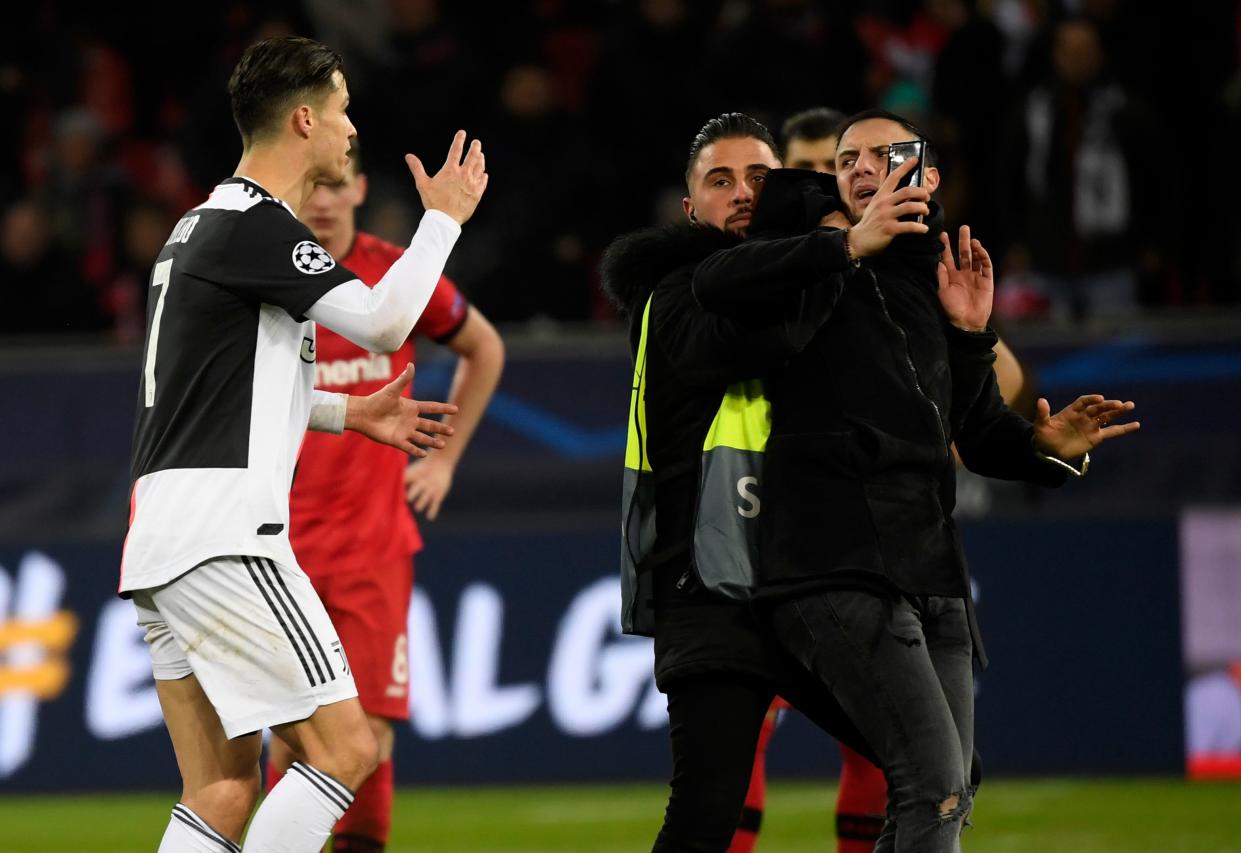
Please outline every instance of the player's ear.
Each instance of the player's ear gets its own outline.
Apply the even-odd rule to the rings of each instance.
[[[689,197],[684,197],[682,200],[683,209],[688,219],[692,222],[697,222],[697,219],[693,203]]]
[[[295,133],[302,138],[307,138],[316,121],[313,110],[308,104],[300,104],[293,112],[291,119]]]
[[[940,181],[940,173],[936,167],[930,167],[925,170],[924,177],[924,186],[930,193],[934,193],[938,188]]]
[[[365,203],[368,191],[368,181],[365,174],[356,174],[354,178],[355,194],[355,206],[360,206]]]

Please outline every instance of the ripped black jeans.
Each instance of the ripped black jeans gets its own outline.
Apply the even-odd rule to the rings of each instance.
[[[963,599],[942,597],[887,598],[856,590],[827,590],[782,601],[771,609],[772,626],[781,644],[832,689],[834,695],[878,755],[889,784],[889,802],[886,826],[875,848],[876,853],[953,853],[960,850],[960,833],[972,805],[971,768],[974,723],[972,641]]]

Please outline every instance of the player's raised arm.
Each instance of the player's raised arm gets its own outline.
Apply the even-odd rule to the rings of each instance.
[[[306,313],[307,317],[330,328],[358,345],[375,352],[393,352],[407,339],[435,289],[449,254],[460,233],[461,225],[469,219],[480,201],[488,180],[481,143],[474,139],[462,160],[466,134],[461,130],[455,135],[444,166],[433,176],[428,176],[417,157],[406,155],[426,211],[407,251],[397,260],[374,288],[369,288],[359,280],[348,281],[326,292]]]

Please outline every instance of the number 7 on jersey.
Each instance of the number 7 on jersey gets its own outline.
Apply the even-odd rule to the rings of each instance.
[[[155,374],[157,347],[163,311],[174,258],[155,264],[152,274],[152,287],[161,288],[153,316],[147,347],[144,376],[145,398],[145,407],[152,407],[155,399]]]

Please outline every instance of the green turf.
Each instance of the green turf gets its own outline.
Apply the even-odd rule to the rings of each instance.
[[[963,847],[973,853],[1241,853],[1241,784],[1188,784],[1180,780],[997,780],[986,783]],[[648,850],[662,815],[665,789],[658,785],[584,786],[571,787],[513,788],[405,789],[399,792],[389,853],[458,853],[489,851],[625,853]],[[173,795],[98,795],[86,797],[36,797],[0,795],[0,853],[155,853]],[[775,783],[771,787],[760,851],[791,853],[830,852],[832,786],[803,783]]]

